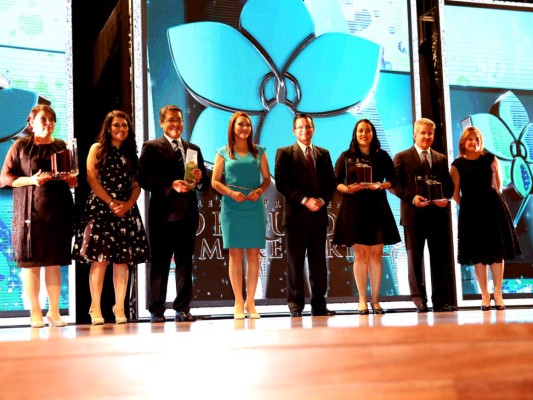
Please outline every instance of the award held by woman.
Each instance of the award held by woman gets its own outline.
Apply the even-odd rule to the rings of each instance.
[[[192,172],[194,170],[198,168],[197,159],[197,151],[195,150],[187,149],[186,156],[185,170],[185,174],[184,179],[188,185],[192,188],[194,188],[196,184],[196,179]]]
[[[346,185],[358,184],[363,186],[372,184],[372,166],[364,163],[359,160],[359,158],[354,159],[349,157],[345,159]]]
[[[51,174],[53,179],[62,179],[68,176],[77,176],[79,172],[78,164],[78,160],[77,143],[76,138],[72,138],[67,144],[67,148],[56,153],[51,156]]]

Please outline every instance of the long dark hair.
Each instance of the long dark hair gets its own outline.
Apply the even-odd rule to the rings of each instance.
[[[253,143],[253,127],[250,116],[246,112],[238,111],[233,114],[230,119],[228,126],[228,153],[231,159],[235,159],[234,151],[233,147],[235,143],[235,138],[234,140],[235,132],[235,125],[237,118],[242,117],[247,118],[251,126],[251,130],[250,134],[247,138],[247,143],[248,149],[252,154],[255,159],[258,155],[258,151],[256,147]]]
[[[373,136],[370,145],[369,153],[372,158],[378,151],[379,151],[381,147],[379,139],[378,140],[376,129],[374,125],[370,120],[366,119],[361,119],[355,124],[352,135],[352,138],[348,152],[353,155],[357,156],[361,156],[363,155],[359,147],[357,140],[357,129],[359,124],[364,122],[370,125],[372,132]]]
[[[112,146],[111,141],[111,125],[114,117],[126,119],[128,126],[128,136],[123,142],[120,147],[121,153],[125,156],[129,171],[134,175],[136,175],[138,167],[138,161],[137,150],[134,130],[130,118],[125,112],[118,110],[113,110],[107,114],[101,128],[96,140],[100,145],[96,155],[96,166],[98,169],[106,163],[108,154]]]

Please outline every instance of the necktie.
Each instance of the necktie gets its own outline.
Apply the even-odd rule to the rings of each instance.
[[[316,187],[317,182],[316,171],[313,158],[312,153],[310,146],[308,146],[305,151],[307,166],[314,186],[315,185]]]
[[[179,169],[184,173],[184,169],[183,156],[182,152],[180,148],[178,140],[174,140],[171,142],[175,145],[174,150],[178,160]]]
[[[426,176],[430,175],[430,171],[431,169],[427,156],[427,151],[423,150],[425,151],[422,151],[422,162],[425,170],[425,174]]]

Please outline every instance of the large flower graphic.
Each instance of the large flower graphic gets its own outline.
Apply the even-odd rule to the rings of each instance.
[[[15,137],[27,127],[27,117],[32,108],[39,103],[39,95],[32,91],[18,88],[12,87],[8,79],[0,75],[0,110],[3,116],[0,132],[0,142],[7,141]]]
[[[484,134],[484,146],[505,164],[506,169],[510,168],[510,172],[504,176],[509,176],[512,183],[517,192],[521,196],[522,200],[514,220],[515,227],[522,215],[530,198],[532,190],[532,175],[530,166],[533,162],[531,156],[533,149],[533,125],[530,121],[527,111],[521,102],[512,92],[508,91],[499,97],[492,106],[489,113],[481,113],[472,115],[463,120],[463,127],[474,125]]]
[[[227,124],[232,113],[238,110],[246,111],[252,116],[255,132],[255,142],[266,146],[269,159],[273,160],[276,148],[293,142],[292,120],[295,113],[302,112],[311,114],[315,119],[317,143],[326,147],[334,146],[338,142],[349,143],[355,119],[354,113],[371,97],[379,75],[381,47],[373,42],[345,33],[331,32],[316,36],[311,15],[302,0],[249,0],[242,9],[239,30],[223,24],[212,22],[189,23],[173,27],[168,30],[169,45],[178,75],[191,95],[205,107],[192,130],[191,139],[201,144],[207,160],[211,162],[217,148],[227,143]]]

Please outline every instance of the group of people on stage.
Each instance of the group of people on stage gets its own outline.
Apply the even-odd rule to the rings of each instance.
[[[44,327],[42,308],[39,301],[41,267],[45,267],[45,279],[49,302],[46,318],[50,326],[65,326],[58,310],[61,282],[60,265],[69,265],[72,259],[90,263],[89,284],[91,296],[90,316],[92,325],[104,324],[100,302],[106,267],[112,263],[115,304],[112,308],[117,325],[128,322],[124,307],[130,267],[149,261],[149,308],[152,323],[163,322],[170,265],[175,261],[176,297],[173,304],[176,322],[195,321],[189,305],[192,293],[192,261],[199,218],[196,190],[205,191],[211,186],[223,196],[220,217],[224,249],[229,253],[229,276],[235,300],[234,319],[260,318],[254,302],[259,276],[260,249],[266,245],[266,218],[263,195],[272,183],[265,148],[253,143],[253,128],[250,116],[244,112],[233,113],[228,126],[228,144],[217,150],[210,183],[200,148],[182,138],[183,114],[179,107],[170,104],[159,111],[159,122],[164,136],[145,142],[138,158],[133,128],[128,114],[116,110],[108,113],[87,158],[87,178],[91,191],[79,221],[74,221],[74,206],[70,189],[77,186],[77,176],[67,175],[59,179],[50,174],[52,155],[66,148],[66,142],[52,138],[57,117],[51,106],[39,105],[33,108],[28,118],[28,136],[18,139],[8,151],[1,173],[1,186],[13,187],[13,256],[21,270],[24,289],[30,300],[31,327]],[[327,208],[336,190],[343,194],[333,237],[334,244],[352,247],[354,255],[353,271],[359,298],[359,314],[369,314],[366,283],[370,281],[370,306],[374,314],[386,313],[379,303],[383,247],[402,241],[386,196],[387,189],[401,199],[401,216],[408,261],[408,278],[411,297],[419,313],[429,311],[424,275],[424,248],[427,241],[430,260],[433,311],[456,311],[450,242],[449,199],[453,198],[459,206],[458,241],[458,262],[474,266],[481,293],[481,310],[489,310],[488,266],[493,276],[495,309],[505,309],[502,294],[504,259],[511,259],[522,254],[508,207],[501,193],[500,167],[494,155],[484,150],[482,133],[475,127],[465,128],[459,142],[459,155],[449,170],[446,157],[432,148],[436,126],[431,120],[423,118],[414,123],[414,146],[391,157],[381,146],[373,123],[366,118],[356,122],[348,149],[341,154],[334,167],[328,150],[312,143],[315,128],[313,118],[307,114],[297,114],[293,121],[294,144],[277,149],[274,178],[276,190],[285,198],[283,221],[287,262],[287,303],[291,317],[301,317],[305,304],[305,267],[307,263],[311,298],[311,315],[332,316],[335,312],[327,308],[328,275],[325,249],[328,224]],[[150,193],[147,236],[136,203],[142,188]],[[430,199],[419,187],[421,179],[439,182],[443,193],[436,199]],[[356,177],[369,166],[372,172],[370,181]]]

